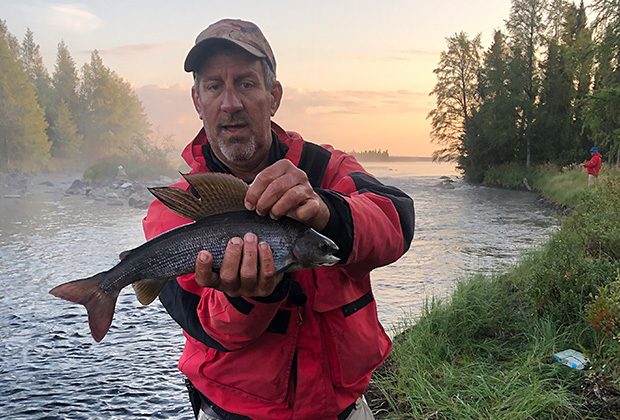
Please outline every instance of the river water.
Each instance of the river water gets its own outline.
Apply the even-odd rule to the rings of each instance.
[[[126,420],[149,419],[192,419],[192,414],[185,393],[182,374],[175,368],[184,340],[180,329],[168,316],[158,301],[144,307],[139,304],[129,287],[121,293],[110,332],[101,343],[95,343],[89,332],[84,308],[53,297],[47,292],[58,284],[109,269],[118,261],[118,253],[143,243],[141,219],[146,211],[124,207],[109,206],[77,196],[63,195],[70,180],[54,180],[53,185],[44,186],[32,180],[29,193],[20,195],[5,191],[0,196],[0,418],[15,420],[48,419],[111,419]],[[403,316],[417,316],[426,298],[447,295],[458,278],[475,271],[497,272],[517,262],[521,253],[542,243],[559,225],[552,211],[539,203],[534,193],[502,190],[468,185],[459,179],[451,166],[420,162],[397,162],[388,164],[368,164],[367,168],[384,182],[399,187],[414,198],[416,210],[416,234],[410,250],[395,264],[375,270],[372,275],[381,320],[389,332],[394,333]],[[442,186],[442,175],[450,176],[456,182],[444,182]]]

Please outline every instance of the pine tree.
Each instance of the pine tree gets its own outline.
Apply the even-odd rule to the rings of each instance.
[[[49,128],[50,137],[54,139],[51,150],[52,157],[67,158],[78,158],[83,139],[83,137],[78,131],[77,126],[73,120],[68,104],[62,99],[57,111],[57,117],[53,126]]]
[[[58,45],[57,50],[56,61],[54,71],[52,77],[52,83],[55,100],[59,105],[62,100],[68,105],[73,121],[77,120],[80,107],[78,94],[79,82],[78,73],[75,62],[71,55],[65,42],[61,41]]]
[[[24,36],[24,39],[21,45],[21,59],[23,68],[27,75],[30,81],[34,86],[38,104],[45,112],[47,124],[51,124],[52,120],[51,105],[53,102],[52,96],[51,79],[43,61],[40,51],[40,46],[34,42],[34,33],[28,28]]]
[[[84,150],[87,160],[95,161],[103,157],[117,155],[126,155],[131,148],[135,138],[146,133],[148,129],[148,123],[141,104],[137,96],[128,83],[104,65],[96,49],[91,56],[91,61],[83,66],[82,73],[82,82],[80,88],[81,101],[83,105],[83,112],[78,123],[81,132],[84,136]]]
[[[545,26],[543,20],[546,4],[544,0],[512,0],[509,18],[506,23],[512,51],[511,76],[511,87],[513,94],[520,96],[520,116],[519,127],[521,131],[521,140],[525,149],[525,161],[526,167],[530,167],[531,159],[532,127],[534,122],[541,78],[538,64],[539,60],[538,54],[544,43]]]
[[[45,131],[47,127],[43,111],[38,105],[34,88],[23,69],[18,54],[18,47],[15,43],[15,39],[9,32],[4,21],[0,21],[0,170],[4,170],[9,168],[32,169],[44,163],[49,157],[50,144],[47,140]]]

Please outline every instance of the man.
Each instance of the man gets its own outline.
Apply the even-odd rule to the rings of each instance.
[[[601,167],[601,163],[602,155],[598,151],[597,147],[592,147],[590,151],[591,155],[591,160],[587,163],[583,164],[584,167],[587,168],[588,178],[588,186],[595,184],[597,181],[599,172]]]
[[[229,241],[219,274],[211,271],[212,255],[203,250],[196,260],[196,272],[169,282],[159,297],[170,315],[182,326],[187,341],[178,366],[187,377],[193,408],[198,419],[372,419],[372,413],[361,396],[373,371],[386,357],[392,344],[378,321],[368,273],[374,268],[394,262],[409,248],[414,228],[413,202],[407,195],[374,179],[350,156],[331,147],[305,142],[298,133],[285,131],[270,120],[279,108],[283,86],[275,79],[276,64],[272,49],[257,26],[249,22],[226,19],[213,24],[199,34],[185,61],[185,70],[194,74],[193,103],[204,127],[182,154],[194,172],[228,172],[250,183],[245,202],[247,209],[269,218],[292,217],[331,238],[339,246],[340,265],[276,275],[270,247],[251,232]],[[147,239],[189,221],[171,213],[161,202],[153,202],[143,223]],[[183,179],[174,186],[190,189]]]

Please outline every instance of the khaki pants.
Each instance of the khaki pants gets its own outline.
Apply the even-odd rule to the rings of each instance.
[[[592,185],[596,183],[597,183],[597,176],[589,174],[588,175],[588,185]]]
[[[346,420],[375,420],[371,410],[368,405],[364,396],[361,396],[356,402],[355,408],[347,418]]]
[[[355,408],[347,418],[346,420],[374,420],[374,417],[363,395],[357,400],[355,404]],[[220,420],[221,418],[215,413],[204,403],[203,403],[197,418],[199,420]]]

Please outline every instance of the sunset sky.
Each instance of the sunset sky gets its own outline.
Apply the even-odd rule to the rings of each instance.
[[[10,32],[22,41],[26,28],[31,28],[50,74],[55,66],[57,44],[64,39],[79,69],[90,57],[91,50],[98,49],[106,65],[130,82],[142,101],[152,127],[163,135],[172,134],[179,147],[191,140],[201,126],[190,100],[191,74],[183,72],[183,61],[197,34],[211,23],[226,17],[250,20],[259,25],[269,41],[276,56],[279,79],[285,88],[283,102],[274,120],[288,130],[298,131],[308,140],[319,143],[329,143],[343,150],[387,149],[392,156],[429,156],[438,147],[429,140],[430,125],[426,117],[434,105],[434,98],[428,95],[436,81],[432,71],[439,61],[439,53],[445,49],[445,38],[463,30],[471,37],[481,32],[484,49],[490,46],[493,29],[502,29],[510,11],[510,0],[439,0],[427,2],[407,0],[283,1],[200,1],[121,0],[64,2],[23,0],[0,0],[0,19],[6,20]]]

